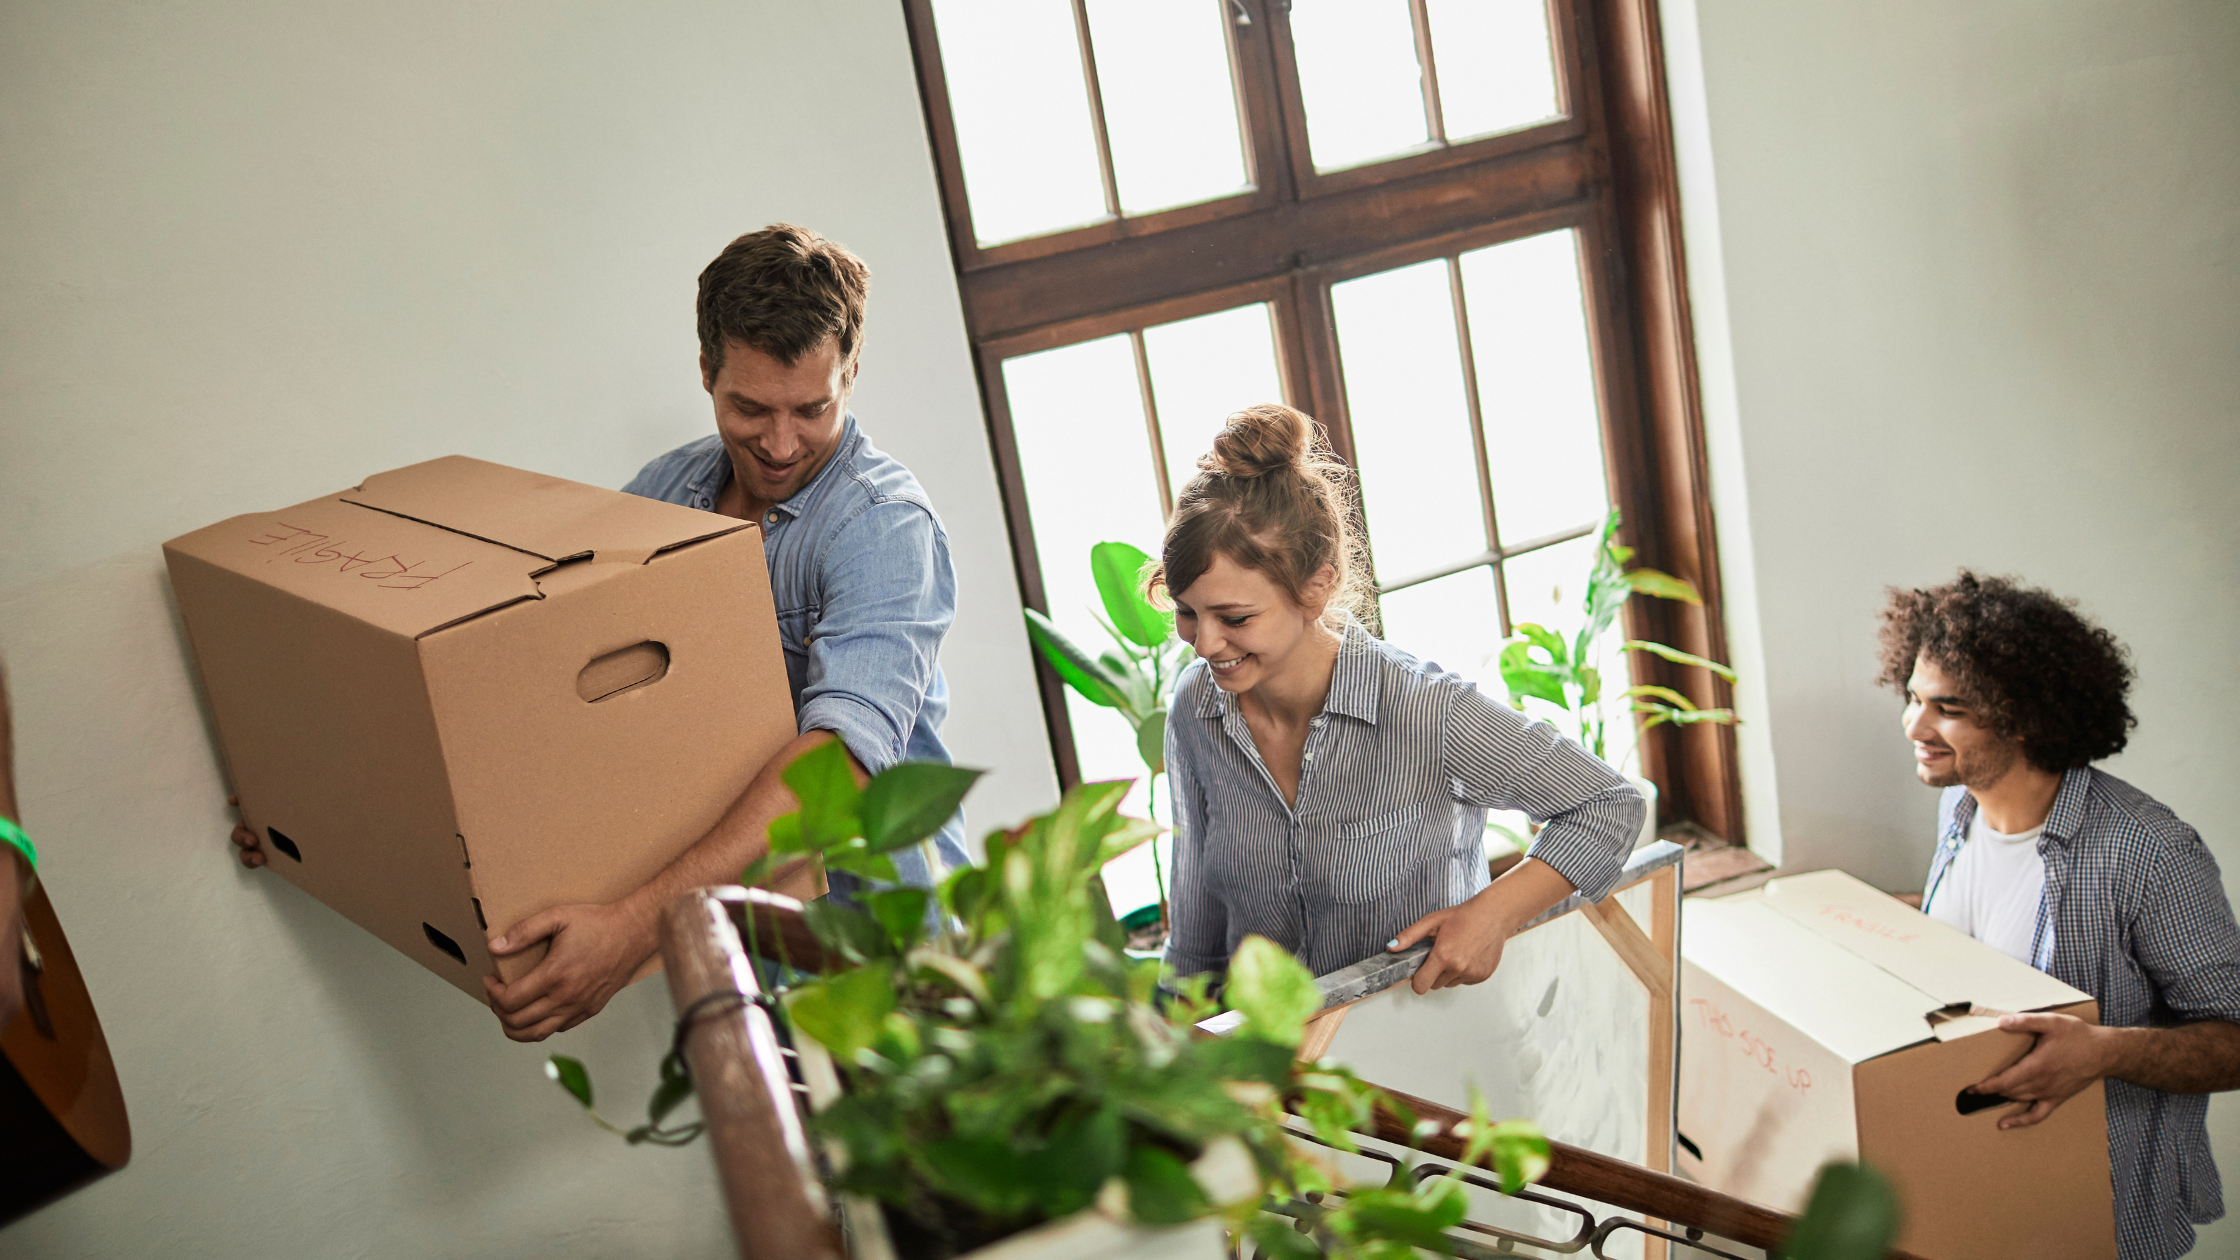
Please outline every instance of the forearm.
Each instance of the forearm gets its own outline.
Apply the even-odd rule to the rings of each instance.
[[[774,754],[708,833],[622,902],[648,956],[658,945],[658,924],[661,913],[686,891],[699,887],[737,883],[744,868],[768,851],[768,825],[776,818],[799,809],[799,801],[781,775],[800,755],[835,738],[831,732],[819,730],[801,734]],[[851,755],[850,763],[860,783],[868,778]]]
[[[2201,1094],[2240,1089],[2240,1025],[2215,1020],[2165,1028],[2103,1028],[2099,1030],[2107,1060],[2107,1076],[2168,1093]]]
[[[1543,860],[1527,856],[1471,899],[1473,909],[1501,927],[1503,936],[1512,935],[1534,919],[1575,892],[1576,888],[1567,877]]]

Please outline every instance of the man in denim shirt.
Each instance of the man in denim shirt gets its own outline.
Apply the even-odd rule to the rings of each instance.
[[[956,586],[946,535],[925,494],[907,468],[872,446],[847,410],[861,346],[869,270],[848,250],[799,227],[781,224],[738,238],[701,275],[697,309],[703,383],[714,401],[717,432],[653,460],[624,488],[629,492],[753,521],[762,529],[799,735],[766,764],[710,833],[637,892],[612,905],[567,905],[532,916],[490,943],[494,953],[513,954],[549,937],[551,951],[533,971],[509,985],[486,980],[493,1007],[514,1040],[537,1041],[596,1014],[657,949],[657,917],[679,894],[693,887],[734,882],[745,865],[766,851],[768,822],[799,807],[779,775],[802,752],[837,737],[862,777],[906,759],[950,760],[938,734],[948,703],[937,654],[954,617]],[[903,880],[929,886],[937,876],[915,848],[893,854]],[[962,864],[961,818],[952,818],[935,839],[943,862]]]

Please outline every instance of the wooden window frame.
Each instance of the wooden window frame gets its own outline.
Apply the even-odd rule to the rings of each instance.
[[[1339,280],[1561,228],[1575,228],[1611,495],[1640,563],[1689,579],[1704,596],[1701,607],[1644,598],[1627,603],[1625,631],[1717,660],[1727,651],[1656,0],[1548,0],[1561,119],[1498,135],[1446,144],[1430,92],[1432,145],[1385,161],[1316,173],[1310,164],[1285,0],[1221,0],[1250,25],[1227,24],[1251,190],[1211,201],[988,246],[974,237],[930,0],[903,0],[1023,599],[1048,612],[1001,366],[1005,359],[1257,301],[1274,307],[1279,372],[1286,398],[1322,421],[1340,458],[1354,461],[1329,289]],[[1660,822],[1691,822],[1735,844],[1745,843],[1734,731],[1722,725],[1642,731],[1640,771],[1660,787]],[[1732,707],[1730,687],[1711,672],[1637,654],[1629,664],[1638,680],[1673,686],[1714,706]],[[1080,779],[1062,682],[1037,660],[1045,715],[1061,781]],[[1118,207],[1100,122],[1095,123],[1108,207]],[[1092,66],[1088,66],[1093,121],[1103,117]],[[1085,0],[1073,1],[1087,61]]]

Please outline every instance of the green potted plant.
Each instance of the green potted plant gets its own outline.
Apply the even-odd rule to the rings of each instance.
[[[888,889],[855,908],[827,901],[807,917],[827,952],[829,970],[780,996],[798,1046],[805,1039],[830,1056],[842,1088],[810,1121],[836,1154],[836,1189],[879,1204],[898,1253],[913,1260],[959,1255],[1024,1230],[1055,1230],[1052,1246],[1080,1247],[1081,1225],[1094,1217],[1119,1227],[1127,1246],[1221,1247],[1213,1220],[1280,1260],[1327,1256],[1398,1259],[1417,1247],[1450,1252],[1443,1233],[1461,1220],[1467,1202],[1457,1174],[1338,1191],[1332,1173],[1285,1135],[1290,1118],[1344,1150],[1385,1095],[1338,1065],[1296,1063],[1294,1055],[1321,996],[1306,968],[1265,938],[1247,938],[1231,963],[1222,999],[1244,1017],[1238,1032],[1214,1039],[1194,1027],[1216,1010],[1202,981],[1161,991],[1158,961],[1129,957],[1101,887],[1101,865],[1156,834],[1156,824],[1118,814],[1125,781],[1078,786],[1050,813],[988,838],[986,863],[953,874],[937,893],[939,916],[925,915],[925,890]],[[786,771],[803,809],[780,828],[789,852],[863,865],[934,830],[956,805],[956,777],[897,766],[858,790],[840,757],[818,749]],[[1490,1123],[1479,1108],[1467,1138],[1513,1191],[1546,1170],[1548,1144],[1529,1123]],[[690,1084],[666,1066],[648,1128],[625,1133],[636,1141],[689,1142],[692,1126],[662,1127]],[[591,1085],[580,1064],[555,1055],[550,1071],[588,1108]]]
[[[1164,748],[1167,701],[1174,682],[1193,656],[1190,646],[1175,638],[1173,613],[1159,608],[1142,595],[1141,578],[1152,557],[1128,543],[1107,541],[1091,546],[1089,565],[1104,611],[1098,621],[1115,646],[1094,656],[1032,607],[1024,610],[1030,640],[1066,685],[1093,704],[1114,710],[1134,730],[1135,747],[1147,771],[1145,810],[1156,821],[1156,785],[1165,771]],[[1164,869],[1154,836],[1151,857],[1158,894],[1158,904],[1131,911],[1121,920],[1137,946],[1154,947],[1163,942],[1166,911]]]
[[[1635,593],[1700,605],[1701,594],[1686,580],[1649,568],[1625,568],[1635,552],[1617,541],[1621,512],[1612,507],[1598,534],[1580,608],[1584,619],[1570,637],[1537,623],[1519,623],[1498,657],[1498,668],[1513,707],[1524,713],[1533,700],[1553,707],[1575,724],[1579,742],[1597,757],[1607,760],[1607,702],[1600,665],[1603,640],[1627,602]],[[1628,713],[1644,715],[1640,730],[1664,724],[1733,723],[1738,720],[1732,708],[1702,708],[1676,689],[1652,684],[1634,684],[1620,691]],[[1737,679],[1733,670],[1724,664],[1653,641],[1629,639],[1619,644],[1622,652],[1650,654],[1679,664],[1706,668],[1731,683]],[[1652,804],[1648,826],[1653,836],[1655,786],[1635,777]]]

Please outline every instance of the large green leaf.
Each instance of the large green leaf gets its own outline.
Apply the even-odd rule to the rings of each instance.
[[[1547,652],[1551,663],[1561,665],[1568,663],[1571,659],[1564,641],[1559,635],[1536,623],[1518,623],[1515,627],[1516,635]]]
[[[873,852],[883,852],[915,844],[934,834],[955,814],[960,803],[983,771],[926,761],[904,761],[873,777],[862,793],[858,808],[864,836]]]
[[[1143,573],[1152,560],[1146,553],[1128,543],[1107,541],[1091,547],[1092,572],[1111,625],[1132,642],[1155,649],[1173,636],[1173,615],[1154,607],[1139,591]]]
[[[895,945],[879,919],[826,896],[810,901],[803,906],[803,919],[825,947],[855,962],[889,956],[897,952]]]
[[[1030,640],[1066,684],[1091,702],[1104,707],[1121,708],[1126,696],[1124,681],[1110,676],[1109,671],[1075,644],[1041,613],[1030,608],[1024,610]]]
[[[892,974],[883,967],[861,967],[807,984],[793,993],[787,1007],[793,1026],[821,1043],[844,1063],[852,1062],[857,1052],[875,1041],[885,1017],[896,1009],[897,995]]]
[[[1165,772],[1165,730],[1167,722],[1167,712],[1163,709],[1153,709],[1136,729],[1136,744],[1139,755],[1150,772],[1155,775]]]
[[[908,950],[925,931],[927,910],[933,895],[927,888],[903,887],[864,894],[862,899],[872,916],[886,932],[897,950]]]
[[[782,779],[800,801],[800,841],[810,851],[822,851],[861,834],[858,818],[859,791],[847,749],[837,738],[820,744],[797,757],[782,773]]]
[[[1166,829],[1159,824],[1143,819],[1127,818],[1121,820],[1103,836],[1096,865],[1100,868],[1106,863],[1154,839]]]
[[[1877,1260],[1886,1254],[1900,1227],[1901,1209],[1894,1191],[1887,1181],[1870,1166],[1831,1162],[1822,1169],[1806,1207],[1780,1251],[1794,1260]]]
[[[1181,1160],[1164,1149],[1149,1145],[1138,1145],[1128,1156],[1123,1174],[1128,1188],[1130,1214],[1136,1221],[1148,1224],[1171,1224],[1184,1222],[1205,1214],[1212,1208],[1203,1190]]]
[[[1098,656],[1098,663],[1104,667],[1110,677],[1119,681],[1123,689],[1124,700],[1121,708],[1132,723],[1139,722],[1146,713],[1157,707],[1151,680],[1143,667],[1133,656],[1109,650]]]
[[[1545,700],[1567,710],[1571,707],[1564,685],[1568,672],[1560,667],[1532,660],[1533,643],[1521,640],[1512,642],[1503,649],[1498,660],[1499,672],[1514,702],[1530,697]]]
[[[1244,1032],[1279,1044],[1297,1046],[1302,1038],[1305,1021],[1319,1010],[1322,998],[1311,973],[1289,953],[1265,937],[1250,934],[1241,942],[1230,962],[1223,998],[1247,1017]]]
[[[1731,682],[1736,681],[1737,675],[1730,667],[1697,655],[1654,642],[1641,640],[1628,640],[1622,645],[1626,650],[1647,652],[1679,664],[1708,669]]]

